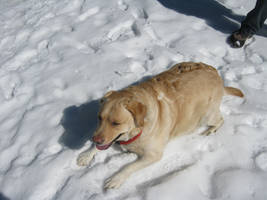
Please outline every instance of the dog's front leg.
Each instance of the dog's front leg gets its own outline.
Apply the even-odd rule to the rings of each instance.
[[[130,164],[123,168],[123,169],[113,176],[106,181],[105,184],[104,188],[107,189],[115,188],[119,188],[131,174],[140,169],[144,168],[149,165],[161,159],[162,155],[162,153],[157,153],[159,154],[153,153],[155,154],[148,154],[143,156],[136,161]]]
[[[77,165],[82,166],[84,166],[89,165],[89,164],[94,157],[97,152],[99,151],[95,146],[95,144],[93,147],[88,149],[88,150],[85,151],[80,154],[79,155],[77,159]]]

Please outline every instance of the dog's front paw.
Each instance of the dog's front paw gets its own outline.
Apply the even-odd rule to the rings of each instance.
[[[85,166],[89,165],[89,164],[93,158],[94,156],[87,152],[83,152],[85,153],[82,153],[78,156],[77,161],[77,165],[80,166]]]
[[[124,175],[118,174],[116,175],[115,175],[112,177],[106,180],[104,188],[107,189],[116,189],[118,188],[125,182],[126,178]]]

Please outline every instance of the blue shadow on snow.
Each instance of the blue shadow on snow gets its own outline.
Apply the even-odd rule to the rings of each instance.
[[[79,106],[75,106],[75,105],[65,108],[63,112],[63,116],[61,120],[61,124],[65,130],[63,134],[59,139],[59,143],[71,149],[79,149],[89,140],[91,140],[92,136],[97,124],[97,114],[99,109],[99,105],[97,100],[93,100],[93,101],[85,103]]]
[[[11,200],[8,198],[0,192],[0,200]]]
[[[208,25],[217,30],[225,33],[229,34],[236,30],[240,27],[240,22],[244,20],[245,16],[239,15],[232,12],[232,10],[225,7],[221,4],[215,0],[157,0],[165,7],[171,9],[183,14],[200,18],[205,20]],[[265,24],[261,31],[256,35],[267,36],[267,27]]]

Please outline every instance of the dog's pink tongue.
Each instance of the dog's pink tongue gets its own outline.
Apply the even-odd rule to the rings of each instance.
[[[112,143],[105,145],[97,145],[96,143],[96,148],[99,150],[105,150],[109,148],[111,144]]]

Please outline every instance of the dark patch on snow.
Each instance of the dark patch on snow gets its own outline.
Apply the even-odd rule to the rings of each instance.
[[[0,194],[0,200],[10,200],[10,199],[6,197],[6,196],[1,193]]]
[[[63,116],[61,120],[61,125],[64,127],[65,131],[59,140],[60,144],[61,144],[71,149],[80,149],[86,142],[92,138],[94,130],[95,130],[97,123],[97,115],[99,107],[99,105],[98,100],[93,100],[95,101],[88,102],[79,106],[75,106],[75,105],[65,108],[63,112]]]
[[[235,13],[230,9],[225,7],[217,1],[213,0],[201,0],[203,1],[195,0],[186,0],[188,1],[180,0],[158,0],[162,5],[168,8],[176,11],[183,14],[200,18],[205,20],[208,25],[217,30],[227,34],[231,33],[239,28],[239,24],[244,20],[245,16],[239,15]],[[266,31],[267,27],[265,24],[263,29],[256,35],[267,36]]]

